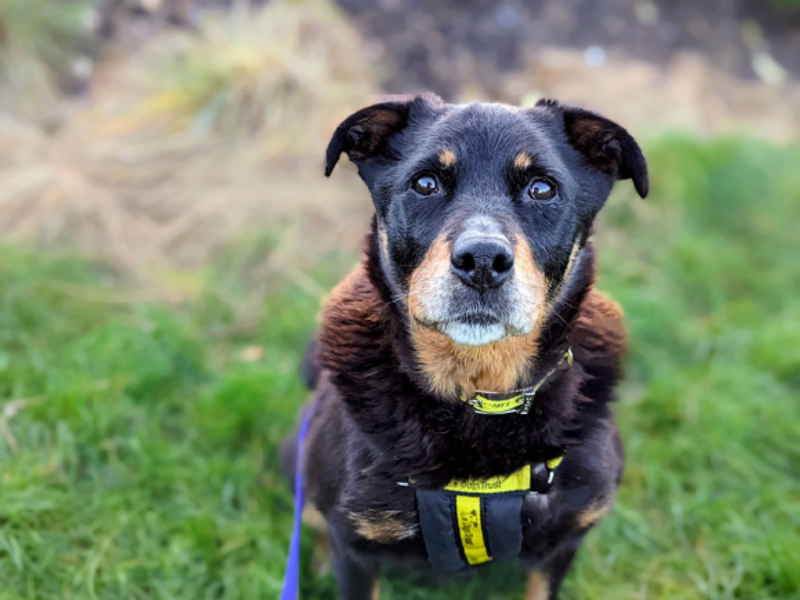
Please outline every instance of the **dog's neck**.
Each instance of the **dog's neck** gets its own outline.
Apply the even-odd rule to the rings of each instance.
[[[473,398],[478,391],[506,393],[519,388],[529,372],[534,368],[539,346],[538,332],[511,338],[481,346],[468,346],[457,344],[441,333],[414,323],[409,323],[410,339],[416,359],[416,366],[425,382],[426,389],[439,398],[450,400]]]
[[[368,440],[371,450],[388,477],[414,477],[426,485],[441,486],[453,479],[485,478],[518,470],[523,466],[559,456],[582,437],[578,432],[606,414],[605,404],[613,399],[613,388],[620,375],[621,358],[626,346],[619,307],[592,288],[594,277],[593,249],[587,244],[565,287],[560,291],[536,341],[536,353],[515,385],[525,386],[536,383],[561,362],[568,347],[574,351],[574,365],[557,370],[538,392],[529,413],[499,417],[476,414],[470,405],[437,393],[419,359],[404,309],[395,302],[377,263],[377,242],[370,237],[365,260],[333,291],[322,316],[319,357],[326,384],[335,389],[318,388],[317,392],[341,404],[355,429]]]

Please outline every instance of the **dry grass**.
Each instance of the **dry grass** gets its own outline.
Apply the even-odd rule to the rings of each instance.
[[[86,1],[66,2],[55,2],[51,0],[0,0],[0,107],[18,114],[29,117],[51,111],[58,100],[59,81],[72,67],[71,62],[89,32],[88,9]]]
[[[91,100],[72,107],[64,129],[52,137],[20,124],[7,125],[0,139],[0,234],[12,240],[47,245],[63,245],[106,256],[142,280],[155,283],[173,296],[189,294],[199,285],[194,274],[175,275],[178,268],[204,266],[224,252],[257,285],[270,285],[276,274],[287,274],[309,290],[318,291],[304,268],[328,252],[357,250],[371,210],[367,194],[345,161],[331,180],[322,177],[322,158],[329,134],[345,115],[378,98],[378,82],[365,43],[330,0],[272,0],[262,12],[240,11],[201,20],[198,34],[166,30],[136,53],[117,52],[96,75]],[[712,71],[703,61],[686,55],[663,68],[613,58],[599,70],[587,67],[580,52],[540,48],[532,53],[520,73],[503,78],[497,90],[486,90],[467,85],[466,98],[493,98],[523,104],[545,95],[591,107],[623,122],[637,136],[664,128],[690,129],[713,134],[739,129],[780,141],[800,136],[800,93],[795,85],[780,90],[754,82],[742,82]]]
[[[519,72],[503,78],[491,94],[498,99],[512,103],[531,104],[541,97],[554,97],[563,102],[576,104],[597,110],[622,123],[633,132],[653,134],[678,131],[689,131],[711,136],[734,133],[786,144],[800,137],[800,85],[794,82],[779,86],[770,86],[756,80],[742,80],[716,69],[702,56],[687,52],[681,53],[664,66],[610,56],[606,64],[597,69],[586,65],[582,52],[556,48],[531,47],[526,52],[523,68]],[[485,98],[486,92],[478,89],[474,95]]]
[[[211,13],[201,22],[199,35],[175,35],[148,49],[141,65],[145,71],[143,98],[136,101],[127,115],[134,127],[156,123],[172,131],[190,130],[201,134],[246,135],[258,134],[269,137],[272,149],[281,155],[298,148],[297,142],[306,142],[308,118],[327,111],[324,107],[341,105],[373,90],[371,70],[364,59],[364,50],[358,33],[347,24],[337,8],[328,0],[308,0],[293,3],[285,0],[271,3],[263,10],[251,9],[248,3],[241,3],[229,14]]]
[[[322,161],[328,134],[349,111],[376,98],[374,79],[357,36],[329,1],[313,0],[301,3],[275,0],[262,13],[236,14],[207,21],[198,35],[169,32],[152,41],[140,55],[114,61],[98,76],[92,103],[75,108],[64,130],[53,138],[19,125],[0,140],[0,228],[13,239],[74,246],[95,253],[109,254],[116,263],[140,277],[175,288],[174,278],[163,275],[175,267],[203,265],[235,242],[245,255],[237,261],[256,264],[254,279],[267,281],[276,270],[302,278],[293,267],[336,248],[355,248],[366,224],[368,201],[352,177],[324,181]]]

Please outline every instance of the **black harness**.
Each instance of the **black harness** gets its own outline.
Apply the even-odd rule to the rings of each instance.
[[[509,476],[477,481],[453,482],[442,489],[415,489],[421,531],[430,563],[437,572],[453,573],[489,562],[514,558],[519,555],[522,544],[522,510],[524,498],[530,492],[546,493],[551,486],[555,469],[563,459],[559,458],[533,467],[529,465]]]

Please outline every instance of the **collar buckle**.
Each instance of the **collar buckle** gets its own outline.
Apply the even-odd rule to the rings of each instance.
[[[521,415],[528,415],[532,406],[536,393],[536,388],[530,388],[523,391],[523,404],[515,411]]]
[[[471,405],[476,411],[476,412],[481,411],[479,410],[483,408],[483,402],[477,397],[475,397],[468,400],[467,399],[467,404]]]

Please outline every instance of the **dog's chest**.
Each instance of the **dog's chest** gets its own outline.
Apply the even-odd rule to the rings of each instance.
[[[487,563],[512,559],[521,555],[523,548],[532,546],[524,538],[531,533],[530,523],[538,523],[537,534],[541,539],[549,507],[558,494],[552,485],[556,470],[543,465],[527,466],[510,476],[453,483],[441,489],[420,488],[411,484],[392,482],[395,488],[381,495],[370,485],[364,486],[356,497],[351,497],[346,515],[354,534],[370,552],[377,552],[389,558],[426,560],[437,573],[451,574]],[[369,483],[379,486],[377,481]]]

